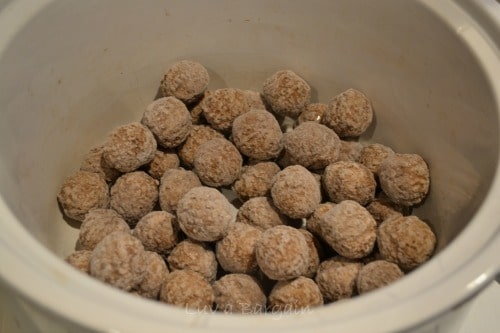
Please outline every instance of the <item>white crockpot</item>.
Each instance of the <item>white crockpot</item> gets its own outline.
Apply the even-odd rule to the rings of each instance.
[[[0,280],[11,301],[4,311],[11,311],[18,330],[32,332],[293,332],[455,332],[465,303],[482,290],[500,270],[500,5],[493,0],[352,1],[315,0],[309,1],[189,0],[44,1],[13,0],[0,3]],[[414,212],[432,225],[439,238],[437,253],[427,264],[390,286],[361,297],[296,314],[248,316],[190,313],[167,305],[140,299],[109,287],[69,267],[60,259],[72,251],[79,230],[62,219],[55,197],[63,178],[76,170],[85,151],[104,140],[106,133],[116,125],[139,119],[144,108],[154,98],[162,73],[174,61],[185,58],[200,61],[210,70],[211,88],[234,87],[260,90],[263,80],[278,69],[293,69],[315,87],[314,99],[324,102],[349,86],[365,92],[373,101],[376,125],[363,139],[383,143],[400,152],[420,153],[431,167],[432,186],[428,200]]]

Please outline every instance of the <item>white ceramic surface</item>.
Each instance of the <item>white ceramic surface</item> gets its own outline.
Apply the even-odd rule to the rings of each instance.
[[[488,284],[499,270],[500,236],[499,176],[500,128],[500,7],[494,0],[344,1],[193,1],[36,1],[19,0],[0,2],[0,226],[0,277],[16,297],[33,322],[51,326],[51,331],[161,332],[166,331],[262,331],[373,332],[406,331],[418,332],[455,331],[468,301]],[[259,90],[264,79],[278,69],[291,68],[304,77],[315,89],[313,98],[324,102],[347,87],[359,88],[372,99],[376,114],[375,124],[362,139],[384,143],[401,152],[415,152],[424,156],[432,170],[432,190],[425,204],[415,212],[430,222],[439,236],[438,254],[429,263],[393,285],[351,301],[328,306],[298,315],[268,316],[227,316],[220,314],[197,314],[136,298],[106,286],[75,271],[59,259],[72,251],[78,230],[63,221],[54,198],[64,177],[76,169],[83,154],[93,145],[103,141],[108,130],[119,124],[139,119],[144,107],[154,98],[162,71],[172,62],[185,57],[197,60],[209,67],[212,88],[228,86]]]

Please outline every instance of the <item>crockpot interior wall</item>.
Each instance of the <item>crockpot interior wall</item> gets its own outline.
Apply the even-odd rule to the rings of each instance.
[[[488,86],[472,53],[465,49],[456,31],[433,18],[421,19],[432,15],[422,4],[397,1],[309,1],[311,11],[304,11],[302,1],[139,1],[126,0],[113,4],[108,1],[52,2],[15,36],[0,58],[0,96],[2,118],[0,122],[0,190],[3,198],[26,228],[40,241],[59,255],[67,255],[73,248],[77,233],[75,227],[62,220],[56,201],[56,194],[63,179],[78,168],[82,156],[91,146],[103,142],[107,132],[115,126],[139,119],[145,106],[154,98],[162,72],[173,61],[186,58],[199,61],[208,67],[212,79],[210,88],[229,87],[260,89],[264,79],[277,69],[290,68],[302,75],[314,88],[314,97],[323,103],[346,88],[353,87],[363,91],[372,99],[376,114],[375,123],[363,139],[382,143],[394,147],[397,152],[417,152],[426,159],[432,170],[431,192],[424,206],[418,209],[418,214],[431,223],[439,236],[439,246],[443,247],[463,229],[486,195],[498,158],[498,122],[491,91],[477,88]]]

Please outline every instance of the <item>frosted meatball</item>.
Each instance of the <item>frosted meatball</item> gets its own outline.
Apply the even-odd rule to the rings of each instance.
[[[157,147],[157,143],[152,132],[146,127],[138,122],[134,122],[117,128],[111,132],[103,148],[103,157],[106,163],[111,167],[118,170],[123,173],[131,172],[148,163],[153,159]]]
[[[202,185],[197,175],[192,171],[190,171],[180,168],[178,169],[170,169],[166,171],[161,179],[159,190],[159,203],[162,210],[172,213],[176,211],[179,200],[190,190],[195,187],[198,187]]]
[[[341,138],[352,137],[357,137],[364,133],[371,123],[373,118],[373,112],[371,104],[367,97],[362,93],[354,89],[348,89],[335,97],[331,100],[323,116],[322,123],[333,129]]]
[[[388,261],[396,263],[402,270],[407,271],[412,270],[428,260],[431,256],[434,250],[436,243],[436,238],[429,225],[415,216],[401,216],[387,219],[379,226],[377,238],[378,247],[382,258]]]
[[[80,166],[80,170],[83,171],[94,172],[99,174],[109,183],[114,182],[121,174],[118,170],[111,168],[103,158],[103,146],[99,146],[91,149],[84,157],[82,162]]]
[[[267,106],[266,105],[263,97],[262,94],[256,91],[250,90],[245,90],[244,92],[246,96],[251,109],[267,110]]]
[[[394,152],[391,148],[381,144],[376,143],[370,144],[363,147],[358,158],[358,162],[366,166],[373,174],[378,175],[379,166],[386,158],[394,154]]]
[[[232,130],[232,140],[241,153],[255,160],[269,160],[277,157],[281,151],[282,147],[282,134],[280,126],[275,117],[269,112],[265,110],[258,110],[256,109],[239,116],[234,120]]]
[[[128,173],[120,177],[111,188],[111,208],[117,211],[125,220],[130,226],[135,226],[138,220],[151,211],[152,211],[158,200],[158,186],[157,181],[142,171],[138,171],[134,172]]]
[[[154,211],[147,214],[140,219],[133,231],[133,235],[141,241],[146,251],[147,250],[156,252],[161,255],[166,256],[178,242],[178,229],[176,225],[176,219],[174,215],[164,211]]]
[[[86,215],[91,209],[100,208],[108,208],[110,199],[108,186],[104,179],[99,174],[85,171],[78,171],[65,179],[58,194],[57,198],[65,215],[70,218],[79,221],[83,221]]]
[[[365,205],[375,198],[376,182],[372,173],[368,168],[361,164],[355,162],[345,161],[341,161],[329,165],[325,169],[322,180],[324,188],[329,196],[330,200],[336,203],[346,200],[352,200],[356,201],[362,205]]]
[[[84,273],[89,274],[90,274],[90,257],[92,253],[92,251],[88,250],[80,250],[72,253],[65,258],[65,261],[72,266],[77,269]]]
[[[428,167],[422,157],[416,154],[393,154],[384,160],[379,167],[379,179],[381,187],[385,194],[395,203],[407,206],[418,204],[425,198],[429,190],[430,182],[430,175]]]
[[[304,236],[307,243],[309,256],[309,262],[307,271],[303,275],[312,279],[315,275],[317,270],[320,263],[320,255],[318,250],[319,244],[316,238],[308,231],[304,229],[298,229]]]
[[[94,277],[106,283],[123,290],[129,291],[137,287],[141,282],[145,276],[145,272],[143,262],[144,249],[140,241],[134,237],[128,232],[117,231],[112,233],[107,236],[96,246],[91,255],[90,260],[90,274]]]
[[[244,274],[227,274],[213,284],[213,288],[215,296],[215,301],[216,309],[221,312],[230,313],[255,314],[264,312],[266,305],[266,297],[261,287],[255,278]]]
[[[160,295],[160,300],[163,302],[185,308],[186,309],[200,311],[210,311],[212,308],[214,300],[214,293],[212,287],[199,273],[189,270],[178,270],[168,274],[161,288]]]
[[[209,83],[209,74],[206,68],[198,62],[187,60],[182,60],[173,64],[166,72],[160,84],[160,89],[164,96],[173,96],[187,104],[192,103],[199,99],[207,88]]]
[[[339,254],[350,259],[358,259],[368,255],[373,249],[376,239],[376,222],[367,210],[357,202],[350,200],[346,200],[337,204],[320,219],[320,226],[322,233],[322,238]]]
[[[221,133],[208,126],[202,125],[194,125],[189,135],[186,140],[183,144],[179,149],[179,156],[182,160],[188,167],[192,167],[194,160],[195,153],[202,144],[216,138],[223,139],[224,137]]]
[[[111,209],[92,209],[86,216],[80,227],[78,243],[82,250],[93,250],[100,241],[109,234],[116,231],[130,232],[130,228],[123,218],[115,211]]]
[[[239,116],[249,111],[250,111],[250,104],[244,91],[232,88],[224,88],[215,90],[203,101],[202,105],[203,113],[207,121],[214,129],[225,132],[230,131],[234,120]]]
[[[360,144],[362,143],[356,141],[352,141],[340,140],[340,153],[339,151],[338,161],[350,161],[357,162],[359,158],[361,151],[363,148],[363,144]]]
[[[269,195],[274,176],[280,171],[280,167],[275,162],[260,162],[243,168],[239,178],[234,182],[233,189],[241,200],[244,201],[254,197],[265,196]]]
[[[357,276],[363,265],[359,262],[351,261],[341,257],[334,257],[334,258],[324,261],[319,265],[315,279],[325,300],[332,301],[334,302],[343,299],[351,298],[357,294],[356,283]]]
[[[194,156],[194,171],[205,185],[216,187],[221,186],[230,185],[238,178],[242,168],[243,160],[237,148],[229,141],[225,139],[212,139],[199,147]]]
[[[144,266],[145,274],[143,280],[139,283],[137,287],[132,290],[132,292],[143,297],[154,299],[158,298],[161,287],[166,279],[169,272],[164,260],[160,255],[154,252],[149,251],[145,251],[145,252],[142,258],[142,265]]]
[[[174,169],[179,167],[180,162],[179,158],[176,153],[172,151],[168,151],[164,152],[159,150],[157,150],[153,159],[147,166],[147,173],[152,177],[159,180],[162,177],[166,170],[170,169]]]
[[[312,174],[306,169],[299,165],[286,167],[276,175],[274,183],[271,189],[271,196],[276,207],[284,214],[291,218],[305,218],[312,214],[321,201],[321,192],[320,187]]]
[[[328,202],[320,204],[313,213],[306,221],[306,226],[307,230],[311,232],[314,235],[321,237],[320,221],[323,215],[330,211],[335,205],[336,204],[329,202]]]
[[[305,80],[291,70],[282,70],[275,73],[264,82],[263,87],[263,95],[266,101],[270,106],[273,112],[279,115],[295,118],[305,109],[306,105],[310,103],[311,95],[311,88]]]
[[[225,236],[230,225],[235,222],[236,214],[236,210],[229,202],[224,195],[215,189],[207,187],[196,187],[187,192],[178,203],[177,212],[178,221],[181,228],[187,236],[195,240],[202,241],[215,241],[220,239]]]
[[[181,101],[174,97],[165,97],[154,101],[146,107],[141,122],[151,130],[160,145],[166,148],[175,148],[185,141],[191,130],[192,125],[191,120],[191,116],[187,108]]]
[[[284,149],[289,158],[291,164],[299,164],[310,169],[321,169],[338,160],[340,145],[340,140],[335,132],[323,125],[313,122],[305,122],[283,136],[283,141]]]
[[[357,287],[359,294],[363,294],[381,287],[388,285],[404,276],[404,274],[399,268],[396,264],[382,260],[378,260],[370,262],[361,268],[357,277]]]
[[[215,253],[211,250],[203,243],[194,241],[188,239],[177,244],[170,254],[167,260],[170,266],[171,270],[183,270],[188,269],[201,274],[207,281],[212,282],[215,280],[217,272],[217,263]]]
[[[324,304],[323,298],[318,286],[312,279],[304,277],[299,277],[295,279],[286,281],[279,281],[273,288],[268,298],[269,308],[269,312],[284,312],[303,309],[310,309],[308,308],[319,306]]]
[[[233,273],[253,273],[257,268],[257,264],[255,256],[255,245],[262,235],[262,231],[249,225],[241,223],[235,223],[230,228],[226,236],[217,242],[216,247],[216,256],[220,265],[225,271]]]
[[[282,215],[274,205],[272,201],[269,197],[257,197],[249,199],[240,208],[237,215],[237,222],[245,223],[263,230],[270,228],[274,226],[286,224],[288,220],[286,216]]]
[[[264,274],[271,279],[278,280],[288,280],[303,275],[307,272],[310,259],[308,245],[304,235],[297,229],[287,226],[276,226],[264,231],[261,237],[256,244],[256,259],[259,267]]]
[[[299,125],[305,122],[312,121],[312,122],[321,123],[323,116],[324,113],[328,107],[328,104],[322,103],[312,103],[307,105],[305,109],[299,116],[297,120],[297,124]]]

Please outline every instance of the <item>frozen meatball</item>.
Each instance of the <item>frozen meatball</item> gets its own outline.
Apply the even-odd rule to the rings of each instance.
[[[161,255],[166,256],[178,242],[178,229],[175,216],[165,211],[154,211],[147,214],[140,219],[133,231],[133,235],[141,241],[146,251],[147,250],[156,252]]]
[[[350,161],[357,162],[359,158],[361,151],[363,148],[363,144],[359,142],[356,141],[352,141],[340,140],[340,150],[339,154],[338,161]]]
[[[211,92],[212,91],[206,90],[205,92],[199,101],[190,109],[191,119],[193,125],[198,125],[205,124],[207,123],[205,118],[203,114],[203,103],[205,99],[206,99]]]
[[[330,211],[323,215],[320,221],[320,227],[323,239],[339,254],[350,259],[357,259],[369,255],[373,248],[376,240],[376,222],[367,210],[357,202],[350,200],[345,200],[334,206]]]
[[[429,225],[415,216],[400,216],[385,220],[379,227],[378,231],[377,240],[378,247],[382,258],[388,261],[396,263],[402,270],[407,271],[414,269],[429,259],[433,253],[436,243],[436,238]]]
[[[142,265],[144,266],[145,274],[143,280],[131,291],[136,294],[144,297],[153,299],[157,299],[162,285],[164,282],[169,272],[165,262],[162,257],[158,254],[154,252],[149,251],[145,251],[142,258]]]
[[[189,270],[178,270],[168,274],[161,288],[160,295],[160,300],[166,303],[182,307],[187,310],[206,311],[210,311],[212,308],[214,300],[214,293],[211,285],[199,273]]]
[[[156,100],[147,106],[142,118],[141,122],[151,130],[160,145],[166,148],[175,148],[185,141],[191,130],[192,125],[191,120],[191,116],[187,108],[181,101],[174,97],[166,97]]]
[[[194,125],[189,135],[186,140],[183,144],[179,149],[179,156],[182,160],[185,165],[191,168],[193,165],[195,153],[202,144],[216,138],[223,139],[224,137],[221,133],[208,126],[204,125]]]
[[[270,228],[274,226],[286,224],[288,220],[286,216],[282,215],[274,205],[272,201],[269,197],[257,197],[249,199],[240,208],[237,215],[237,222],[245,223],[263,230]]]
[[[123,218],[115,211],[111,209],[92,209],[86,216],[80,227],[78,243],[81,249],[87,250],[93,250],[100,241],[109,234],[116,231],[130,232],[130,228]]]
[[[275,226],[264,231],[262,235],[256,244],[256,257],[258,265],[263,273],[268,277],[275,280],[288,280],[306,274],[307,272],[310,260],[308,244],[303,234],[297,229],[287,226]]]
[[[277,157],[281,151],[282,147],[282,134],[280,126],[275,117],[269,112],[265,110],[259,110],[255,109],[241,115],[234,120],[232,128],[232,140],[241,153],[255,160],[269,160]]]
[[[366,205],[375,198],[376,182],[372,173],[368,168],[361,164],[355,162],[341,161],[329,165],[325,169],[322,180],[324,188],[326,191],[331,201],[338,203],[344,200],[352,200],[356,201],[362,205]]]
[[[335,256],[334,258],[324,261],[319,266],[315,280],[318,285],[325,300],[332,301],[336,301],[353,297],[357,294],[356,284],[356,280],[359,272],[362,267],[362,263]]]
[[[387,285],[399,279],[405,275],[396,264],[383,260],[377,260],[369,263],[365,265],[361,268],[357,277],[357,287],[359,294],[363,294],[376,289]]]
[[[123,173],[134,171],[141,166],[147,164],[153,159],[157,147],[157,143],[152,132],[147,127],[137,122],[121,126],[112,131],[107,140],[103,148],[103,157],[106,163],[111,167],[118,170]]]
[[[357,137],[364,133],[371,123],[373,118],[373,112],[371,104],[367,97],[362,93],[354,89],[348,89],[335,97],[331,100],[323,116],[322,123],[333,129],[341,138],[352,137]]]
[[[255,278],[245,274],[227,274],[214,283],[213,286],[215,297],[216,310],[229,313],[255,314],[264,312],[266,305],[266,297],[261,286],[259,284]]]
[[[313,213],[306,221],[306,227],[308,231],[317,236],[320,238],[322,233],[320,227],[320,221],[323,215],[330,211],[335,205],[336,204],[329,202],[328,202],[320,204]]]
[[[295,279],[286,281],[279,281],[273,288],[268,298],[269,304],[269,312],[285,312],[294,310],[307,309],[317,306],[323,305],[324,301],[318,285],[311,279],[302,276]]]
[[[303,275],[312,279],[315,275],[317,270],[320,263],[320,257],[318,249],[319,248],[319,244],[317,240],[310,232],[304,229],[298,229],[304,236],[308,246],[309,260],[308,270]]]
[[[416,154],[393,154],[387,158],[380,164],[379,171],[379,179],[381,187],[385,194],[395,203],[407,206],[418,204],[425,198],[429,190],[430,180],[430,175],[428,167],[422,157]]]
[[[162,177],[166,170],[178,168],[180,163],[179,158],[176,153],[172,151],[168,151],[164,152],[163,151],[157,150],[154,157],[152,161],[148,164],[147,169],[148,174],[152,177],[159,180]]]
[[[311,95],[311,88],[304,79],[303,79],[291,70],[282,70],[275,73],[264,82],[263,87],[263,95],[266,101],[270,106],[273,112],[279,115],[295,118],[305,109],[306,105],[310,103]]]
[[[79,251],[75,251],[65,258],[65,261],[72,266],[87,274],[90,274],[90,257],[92,253],[92,251],[88,250],[81,250]]]
[[[263,97],[262,94],[257,91],[249,90],[245,90],[244,92],[246,96],[251,109],[267,110],[267,108]]]
[[[286,168],[281,171],[275,176],[275,180],[271,189],[271,196],[276,207],[284,214],[291,218],[305,218],[312,214],[321,201],[321,192],[320,187],[312,174],[306,169],[299,165],[295,165]]]
[[[118,170],[111,168],[103,158],[103,146],[99,146],[91,149],[84,157],[82,162],[80,166],[80,170],[83,171],[94,172],[99,174],[109,183],[114,182],[121,174]]]
[[[170,254],[167,260],[170,266],[171,270],[183,270],[188,269],[196,272],[202,275],[207,281],[212,282],[215,280],[217,272],[217,264],[216,257],[213,251],[208,248],[204,243],[193,241],[188,239],[177,244]]]
[[[96,246],[91,255],[90,260],[90,274],[100,280],[106,283],[123,290],[129,291],[137,287],[144,278],[145,274],[143,259],[144,249],[140,241],[134,237],[129,232],[117,231],[107,236]]]
[[[217,242],[216,247],[216,256],[220,265],[225,271],[233,273],[253,273],[257,268],[257,264],[255,256],[255,245],[262,235],[262,231],[255,227],[241,223],[235,223],[230,227],[226,236]]]
[[[111,208],[117,211],[125,220],[130,226],[135,226],[138,220],[151,211],[152,211],[158,200],[158,186],[157,181],[142,171],[138,171],[134,172],[128,173],[120,177],[111,188]]]
[[[180,227],[189,238],[200,241],[216,241],[225,236],[230,225],[235,221],[237,211],[222,193],[215,189],[207,187],[195,187],[185,194],[178,203],[177,210],[177,216]]]
[[[381,144],[375,143],[373,144],[369,144],[363,147],[358,158],[358,162],[366,166],[373,174],[378,175],[378,170],[381,163],[388,157],[394,154],[394,152],[391,148]]]
[[[199,147],[194,156],[194,170],[202,182],[206,185],[215,187],[229,185],[233,183],[238,178],[241,171],[243,160],[237,148],[229,141],[225,139],[212,139]]]
[[[334,162],[338,159],[340,147],[340,140],[335,132],[323,125],[313,122],[305,122],[297,127],[292,131],[285,134],[283,138],[285,152],[289,157],[291,164],[299,164],[310,169],[321,169]]]
[[[187,104],[192,103],[199,99],[207,88],[209,83],[209,74],[205,67],[198,62],[187,60],[182,60],[173,64],[166,72],[160,84],[160,89],[164,96],[173,96]]]
[[[58,194],[57,198],[65,215],[70,218],[79,221],[83,221],[86,215],[91,209],[100,208],[108,208],[110,199],[108,186],[104,179],[99,174],[85,171],[78,171],[65,179]]]
[[[232,88],[221,88],[213,91],[202,103],[203,113],[207,121],[214,129],[225,132],[230,131],[234,120],[239,116],[249,111],[250,111],[250,104],[244,91]]]
[[[161,179],[159,190],[159,203],[162,210],[172,213],[176,211],[179,200],[190,190],[195,187],[198,187],[202,185],[197,175],[192,171],[190,171],[180,168],[178,169],[170,169],[166,171]]]
[[[254,197],[265,196],[269,195],[274,176],[282,169],[274,162],[260,162],[243,168],[239,178],[234,182],[233,189],[241,200],[244,201]]]
[[[297,120],[297,124],[299,125],[305,122],[312,121],[312,122],[321,123],[323,116],[324,113],[328,107],[328,104],[322,103],[310,103],[312,104],[308,104],[304,110],[299,116]]]
[[[378,225],[390,217],[406,215],[407,211],[406,207],[393,203],[382,191],[366,208],[374,218]]]

